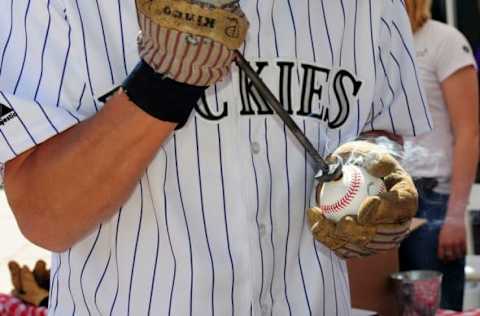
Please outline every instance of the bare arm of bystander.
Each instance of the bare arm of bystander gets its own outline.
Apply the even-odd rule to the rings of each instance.
[[[475,178],[479,152],[479,99],[477,75],[474,66],[469,66],[460,69],[444,80],[441,84],[443,95],[447,105],[454,137],[452,170],[451,191],[446,218],[439,237],[438,255],[440,259],[447,261],[463,257],[466,250],[465,213],[469,198],[471,187]]]

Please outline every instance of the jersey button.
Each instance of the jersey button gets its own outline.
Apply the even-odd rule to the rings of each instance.
[[[266,225],[264,224],[260,224],[259,227],[259,232],[261,236],[262,234],[262,236],[266,234]]]
[[[254,154],[258,154],[259,153],[261,148],[260,149],[260,144],[257,142],[252,142],[251,145],[251,149]]]
[[[262,302],[260,308],[261,306],[261,312],[263,316],[270,315],[271,313],[271,309],[268,303],[266,302]]]

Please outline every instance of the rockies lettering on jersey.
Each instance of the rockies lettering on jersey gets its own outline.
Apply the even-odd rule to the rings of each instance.
[[[345,263],[313,238],[306,223],[305,209],[315,204],[312,194],[314,173],[305,152],[241,71],[233,64],[230,76],[208,89],[185,126],[166,140],[128,200],[114,216],[100,225],[88,236],[65,252],[52,254],[49,315],[237,315],[350,315],[350,296]],[[318,150],[324,156],[364,131],[382,129],[405,135],[417,135],[430,129],[430,120],[414,63],[409,22],[402,1],[315,0],[296,2],[289,0],[241,0],[240,4],[247,15],[251,26],[242,52]],[[0,1],[0,10],[6,14],[0,21],[0,162],[4,163],[35,146],[96,114],[104,106],[97,98],[121,83],[138,61],[136,42],[138,27],[134,0],[110,1],[72,0]]]
[[[346,122],[348,115],[362,84],[354,75],[346,70],[340,70],[336,73],[331,75],[331,70],[325,68],[321,68],[314,65],[303,64],[299,66],[304,70],[301,85],[301,95],[300,106],[295,112],[296,115],[310,117],[327,122],[329,127],[333,129],[341,127]],[[245,74],[240,71],[240,84],[239,88],[242,102],[241,107],[241,115],[274,115],[273,111],[263,98],[261,97]],[[294,110],[292,104],[292,73],[295,66],[295,62],[279,61],[272,64],[277,66],[279,71],[278,80],[279,99],[289,114],[294,114]],[[223,103],[223,109],[220,115],[215,115],[213,110],[208,104],[204,97],[202,101],[197,105],[196,110],[200,115],[206,119],[216,121],[226,116],[228,112],[228,102]],[[327,78],[333,78],[332,88],[336,98],[337,104],[337,109],[331,109],[332,104],[328,103],[322,92],[330,87],[328,79],[324,84],[320,83],[316,88],[316,76],[323,76]],[[256,64],[258,68],[257,74],[261,75],[262,71],[265,67],[269,66],[268,62],[258,62],[257,60]],[[320,102],[319,112],[313,112],[313,106],[314,102]],[[331,118],[330,113],[338,113]],[[346,90],[351,86],[351,91]]]

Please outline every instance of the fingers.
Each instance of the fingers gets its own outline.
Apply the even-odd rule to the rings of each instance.
[[[357,245],[361,247],[365,245],[371,241],[374,237],[376,233],[376,229],[374,226],[364,225],[360,225],[354,217],[350,216],[346,216],[338,222],[336,229],[336,235],[337,235],[353,244]]]
[[[32,291],[32,289],[43,288],[48,290],[49,286],[49,276],[50,272],[46,267],[45,261],[39,260],[35,265],[33,271],[31,270],[25,264],[22,268],[16,261],[9,261],[8,266],[10,271],[13,288],[12,294],[23,300],[28,291]]]
[[[43,260],[38,260],[35,264],[33,272],[41,274],[47,271],[46,266],[46,262]]]
[[[393,186],[390,191],[380,193],[376,196],[371,196],[365,199],[360,206],[358,214],[358,220],[360,224],[373,224],[394,224],[407,221],[414,216],[418,206],[418,201],[416,191],[412,187],[413,185],[406,181],[404,182],[400,182]]]
[[[338,249],[335,250],[335,254],[339,257],[346,260],[349,259],[353,258],[364,257],[374,255],[376,254],[376,250],[368,249],[364,247],[360,247],[352,244],[347,244],[342,247]]]
[[[370,212],[367,219],[370,224],[394,224],[406,222],[412,218],[416,212],[418,204],[418,200],[416,195],[410,193],[407,188],[395,188],[391,191],[385,192],[379,194],[380,202],[375,212]]]
[[[358,213],[358,220],[359,224],[365,225],[368,224],[375,223],[376,215],[376,214],[381,203],[381,201],[380,197],[376,196],[368,196],[361,204]]]
[[[448,244],[441,244],[439,245],[437,254],[439,259],[445,262],[453,261],[465,257],[466,253],[466,246],[465,242],[460,241]]]
[[[28,287],[29,286],[33,283],[36,283],[32,272],[29,268],[28,266],[24,265],[21,269],[20,273],[21,273],[22,284],[24,287]]]
[[[324,217],[320,208],[315,207],[308,210],[308,219],[313,236],[317,240],[333,251],[339,257],[343,259],[359,257],[369,256],[398,247],[401,242],[409,232],[410,221],[406,221],[394,224],[368,225],[363,225],[359,223],[356,216],[346,216],[337,223],[332,222]]]
[[[307,210],[307,219],[311,227],[313,228],[313,227],[317,222],[321,221],[323,216],[320,208],[316,207],[314,207]]]
[[[371,152],[365,156],[365,160],[364,164],[367,171],[368,172],[375,177],[379,178],[383,178],[390,174],[398,168],[398,163],[390,154],[384,153],[375,152]]]
[[[50,275],[50,271],[48,270],[46,266],[46,262],[42,260],[38,260],[35,265],[33,272],[34,277],[36,281],[40,286],[41,287],[47,289],[49,288]]]
[[[352,258],[370,256],[394,249],[399,247],[400,243],[408,233],[408,228],[404,225],[382,225],[377,228],[376,234],[367,245],[362,246],[352,243],[348,243],[342,247],[335,250],[336,255],[343,259],[348,259]]]
[[[332,250],[338,249],[344,245],[347,241],[336,235],[336,224],[323,216],[321,209],[315,207],[308,210],[307,215],[313,237],[327,247]]]
[[[446,262],[454,261],[462,257],[456,249],[452,248],[439,248],[438,253],[438,257],[441,261]]]
[[[23,294],[18,296],[22,301],[38,306],[48,295],[48,291],[40,287],[35,280],[33,272],[25,265],[20,270],[22,285],[25,291]]]
[[[443,225],[438,238],[438,247],[437,254],[439,259],[446,262],[455,260],[464,257],[466,253],[466,236],[464,224],[464,220],[458,220],[451,218],[446,218]]]
[[[8,266],[10,271],[12,284],[14,288],[14,292],[15,291],[19,293],[23,292],[23,289],[21,279],[21,270],[20,266],[17,262],[13,261],[9,261]]]

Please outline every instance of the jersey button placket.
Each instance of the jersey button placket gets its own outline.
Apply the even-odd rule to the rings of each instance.
[[[264,207],[260,207],[259,213],[257,215],[257,224],[258,234],[256,242],[256,246],[260,242],[260,246],[263,250],[263,279],[262,284],[263,290],[259,299],[257,295],[256,296],[259,300],[257,305],[259,308],[258,313],[263,316],[263,315],[267,316],[271,315],[272,305],[270,301],[268,288],[270,288],[271,276],[274,271],[271,271],[272,265],[272,259],[270,256],[270,239],[271,229],[268,217],[268,213]],[[253,155],[258,156],[254,159],[265,159],[261,156],[267,153],[262,152],[262,144],[254,137],[250,142],[250,150]],[[256,290],[260,291],[260,284],[258,284],[259,288]],[[259,273],[257,277],[262,277]]]
[[[262,316],[266,316],[271,314],[271,307],[269,303],[267,301],[263,300],[260,307],[261,308],[261,312]]]
[[[251,143],[251,149],[252,153],[256,154],[260,153],[261,148],[259,143],[254,141],[254,142]]]
[[[264,223],[260,223],[259,226],[259,232],[263,239],[264,237],[265,239],[265,237],[267,233],[267,228],[265,224]]]
[[[271,305],[269,295],[269,291],[265,289],[269,289],[271,285],[271,281],[270,277],[273,273],[272,268],[272,261],[271,263],[272,258],[264,254],[264,286],[264,290],[260,299],[260,311],[262,316],[271,315]],[[261,239],[261,243],[265,246],[270,244],[270,225],[264,220],[266,219],[261,219],[258,226],[258,232]],[[269,248],[266,246],[265,250]]]

